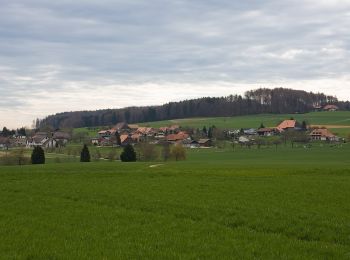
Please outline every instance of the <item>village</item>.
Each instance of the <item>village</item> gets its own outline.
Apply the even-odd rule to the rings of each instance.
[[[141,143],[158,144],[162,144],[166,143],[171,144],[181,145],[187,148],[208,148],[216,146],[218,141],[229,141],[238,144],[250,146],[256,144],[260,144],[261,140],[268,140],[275,136],[274,145],[283,139],[291,141],[300,142],[320,141],[327,142],[337,142],[344,141],[344,139],[335,135],[328,129],[324,127],[310,127],[304,122],[301,123],[293,119],[288,119],[283,121],[274,127],[265,127],[262,123],[259,128],[237,129],[219,129],[214,126],[208,127],[208,129],[204,126],[202,129],[184,128],[178,125],[165,126],[157,128],[144,126],[140,126],[135,124],[119,123],[110,128],[98,131],[95,137],[81,140],[74,139],[72,133],[66,132],[60,130],[52,131],[39,131],[29,136],[22,135],[15,133],[10,136],[2,136],[2,132],[0,132],[0,149],[7,149],[17,147],[32,148],[38,146],[46,149],[63,147],[72,142],[80,142],[99,147],[108,147],[119,146],[123,147],[129,144],[134,145]]]

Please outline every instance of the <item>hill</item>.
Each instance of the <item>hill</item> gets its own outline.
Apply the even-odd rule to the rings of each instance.
[[[178,102],[173,102],[159,106],[135,107],[131,107],[119,109],[109,109],[93,111],[84,111],[66,112],[53,115],[47,117],[42,120],[37,120],[37,127],[67,128],[90,127],[104,125],[113,125],[119,122],[137,123],[176,119],[181,118],[208,117],[227,117],[247,115],[272,113],[275,114],[286,114],[305,113],[313,111],[317,107],[321,107],[327,104],[335,104],[342,110],[350,110],[350,102],[341,102],[335,97],[296,90],[279,88],[277,89],[260,89],[252,91],[247,91],[244,96],[237,95],[233,95],[225,97],[208,97]]]
[[[331,128],[350,128],[350,111],[336,111],[332,112],[313,112],[302,114],[265,114],[253,115],[230,117],[216,117],[196,118],[178,119],[152,122],[140,123],[140,125],[145,126],[158,127],[177,124],[183,127],[200,128],[204,126],[210,126],[214,125],[219,128],[227,129],[234,128],[255,128],[259,127],[261,123],[268,127],[276,126],[277,124],[286,119],[293,118],[299,121],[305,121],[309,124],[314,125],[321,125],[328,126]]]

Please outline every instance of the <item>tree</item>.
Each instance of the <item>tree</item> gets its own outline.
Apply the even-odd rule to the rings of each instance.
[[[118,131],[116,131],[115,135],[116,141],[116,143],[119,147],[121,144],[121,140],[120,135]]]
[[[260,129],[265,128],[264,124],[262,122],[259,128]]]
[[[83,148],[80,155],[80,162],[90,162],[90,158],[91,159],[89,150],[86,144],[84,144]]]
[[[307,125],[306,121],[302,121],[302,125],[301,128],[303,131],[307,131]]]
[[[171,152],[172,157],[177,161],[181,160],[185,160],[186,158],[186,152],[185,148],[181,145],[176,145],[172,147]]]
[[[32,164],[45,164],[45,155],[44,150],[39,146],[35,146],[37,147],[34,147],[31,157],[31,160]]]
[[[15,159],[16,157],[17,164],[20,165],[24,164],[26,158],[25,157],[25,153],[24,148],[19,148],[21,149],[17,149],[13,151],[13,155]]]
[[[154,145],[147,143],[141,143],[140,146],[140,150],[139,150],[142,156],[142,159],[145,161],[153,161],[157,159],[158,155],[155,145]]]
[[[208,138],[212,138],[213,136],[213,128],[211,127],[209,127],[207,135]]]
[[[207,135],[207,130],[205,125],[202,130],[203,133],[206,137]]]
[[[136,160],[136,152],[134,150],[133,146],[130,144],[129,144],[125,146],[122,153],[121,152],[120,158],[122,162],[135,162]]]
[[[170,151],[170,147],[169,143],[164,143],[162,149],[162,157],[164,161],[167,161],[170,157],[171,153]]]

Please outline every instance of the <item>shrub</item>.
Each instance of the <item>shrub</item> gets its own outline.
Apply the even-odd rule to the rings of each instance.
[[[181,160],[185,160],[186,158],[186,152],[185,148],[181,145],[176,145],[172,147],[171,152],[172,157],[177,161]]]

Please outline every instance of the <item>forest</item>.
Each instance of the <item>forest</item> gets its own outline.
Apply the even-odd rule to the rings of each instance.
[[[135,106],[117,109],[106,109],[91,111],[79,111],[58,113],[54,115],[50,115],[43,119],[37,119],[35,123],[36,128],[40,128],[48,126],[55,128],[71,128],[113,125],[119,122],[137,123],[184,118],[201,117],[236,116],[267,113],[281,114],[288,113],[305,113],[313,111],[322,107],[328,104],[333,104],[338,106],[340,110],[350,110],[350,101],[339,101],[336,97],[323,94],[282,88],[269,89],[267,88],[262,88],[256,90],[248,91],[243,95],[232,95],[224,97],[206,97],[169,103],[157,106],[149,106],[139,107]]]

